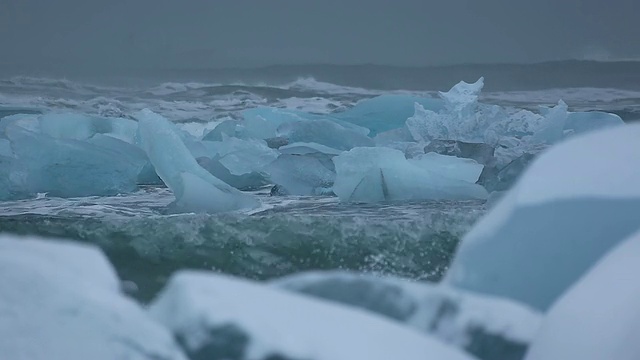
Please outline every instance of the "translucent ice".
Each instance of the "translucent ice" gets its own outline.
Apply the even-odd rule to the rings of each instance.
[[[636,360],[640,352],[640,345],[636,336],[640,330],[640,283],[637,278],[640,268],[640,233],[637,233],[614,248],[574,284],[553,304],[544,321],[539,333],[527,355],[526,360],[559,360],[570,359],[593,360]]]
[[[220,162],[234,175],[241,175],[260,171],[268,164],[276,159],[279,154],[277,150],[269,148],[264,140],[254,139],[247,139],[245,140],[222,135],[222,141],[214,142],[203,142],[208,151],[210,157],[217,155]]]
[[[373,312],[407,325],[457,347],[464,349],[481,359],[497,359],[506,360],[522,358],[527,347],[538,331],[542,318],[541,314],[528,307],[509,300],[469,293],[430,283],[423,283],[405,279],[353,273],[341,271],[328,271],[296,274],[272,281],[273,286],[356,307]]]
[[[335,174],[331,157],[321,153],[313,153],[304,155],[284,154],[268,166],[266,170],[270,175],[272,182],[282,187],[284,192],[291,195],[320,195],[326,193],[328,188],[332,186],[335,179]]]
[[[151,315],[172,330],[192,359],[208,359],[227,351],[226,358],[263,360],[270,359],[347,360],[361,359],[376,360],[401,359],[405,360],[424,359],[426,355],[434,359],[451,360],[470,359],[467,355],[436,340],[381,317],[350,308],[277,289],[261,284],[213,273],[183,271],[174,275],[159,296],[150,306]]]
[[[120,282],[104,255],[97,248],[49,239],[19,238],[2,235],[0,239],[0,282],[3,286],[0,296],[0,311],[3,315],[0,324],[0,354],[6,359],[40,360],[45,359],[85,359],[108,360],[116,359],[149,360],[157,359],[178,360],[185,359],[170,333],[164,327],[152,320],[142,308],[120,293]]]
[[[9,126],[6,131],[18,160],[24,166],[26,173],[25,186],[31,193],[48,193],[53,196],[68,197],[99,195],[114,195],[120,193],[127,193],[137,189],[137,178],[144,165],[130,157],[122,156],[122,152],[89,143],[84,141],[68,139],[56,139],[46,135],[32,132],[17,126]]]
[[[474,160],[452,156],[442,155],[432,152],[426,154],[422,154],[408,160],[412,164],[423,169],[428,170],[441,176],[471,183],[476,183],[485,165],[480,164]]]
[[[569,131],[571,135],[584,133],[595,130],[616,126],[623,125],[624,122],[618,115],[604,112],[592,111],[594,112],[572,112],[568,114],[565,125],[564,130]]]
[[[355,148],[334,158],[337,174],[333,189],[341,201],[368,202],[403,200],[434,199],[484,199],[487,195],[486,191],[481,186],[463,181],[448,178],[431,171],[420,168],[407,161],[402,151],[386,148]]]
[[[143,110],[137,114],[139,121],[139,135],[140,143],[160,177],[173,192],[176,198],[174,205],[178,210],[200,212],[217,212],[256,207],[259,203],[252,196],[242,193],[217,178],[200,166],[184,144],[176,130],[168,120],[148,110]]]
[[[606,252],[636,230],[640,221],[640,170],[636,165],[640,159],[640,125],[626,125],[574,137],[550,149],[535,160],[516,184],[500,201],[464,238],[449,271],[446,281],[461,288],[508,297],[521,301],[544,311],[587,269]]]
[[[68,139],[85,140],[98,133],[106,133],[130,143],[133,141],[137,128],[136,122],[130,119],[118,118],[106,118],[75,113],[52,113],[39,116],[40,130],[41,132],[55,138]]]
[[[352,129],[346,128],[332,121],[320,119],[321,120],[291,122],[282,124],[277,130],[277,135],[288,138],[290,143],[299,142],[312,142],[316,143],[340,150],[348,150],[354,147],[359,147],[374,146],[373,140],[367,136],[359,132]]]
[[[360,101],[352,108],[343,112],[331,114],[336,118],[370,129],[369,136],[375,136],[380,133],[403,127],[407,119],[413,115],[414,111],[414,104],[418,103],[424,108],[434,111],[438,111],[443,108],[443,103],[441,100],[407,95],[402,95],[390,94]]]

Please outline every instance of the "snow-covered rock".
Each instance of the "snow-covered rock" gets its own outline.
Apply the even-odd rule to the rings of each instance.
[[[184,356],[168,330],[154,321],[137,304],[120,293],[120,283],[114,270],[100,251],[94,247],[48,239],[23,238],[1,235],[0,241],[0,357],[4,359],[28,360],[59,359],[71,360],[82,359],[183,360]]]
[[[184,271],[174,275],[159,296],[150,306],[150,314],[172,330],[192,359],[276,359],[339,360],[365,359],[369,360],[412,359],[465,360],[471,358],[460,351],[418,332],[381,317],[359,310],[273,288],[266,285],[212,273]]]
[[[341,271],[313,272],[292,275],[271,281],[271,285],[285,289],[360,308],[376,313],[418,329],[454,346],[464,349],[481,359],[505,360],[522,358],[528,345],[536,335],[542,319],[542,315],[529,307],[506,299],[480,295],[430,283],[417,282],[406,279],[360,274]]]
[[[526,357],[527,360],[562,360],[569,359],[592,360],[636,360],[640,354],[640,342],[636,341],[640,330],[640,283],[637,276],[640,270],[640,233],[636,233],[616,247],[598,262],[556,301],[549,311],[538,335]]]
[[[577,136],[553,147],[535,160],[518,182],[485,217],[481,219],[463,239],[445,281],[456,287],[515,299],[544,311],[602,255],[640,227],[640,152],[640,125],[628,125]]]

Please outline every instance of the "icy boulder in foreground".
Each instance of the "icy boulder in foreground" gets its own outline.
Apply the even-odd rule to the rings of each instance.
[[[405,279],[359,274],[341,271],[299,273],[271,281],[271,285],[281,288],[348,305],[367,310],[405,324],[469,352],[481,359],[501,360],[522,359],[528,344],[532,341],[538,330],[542,317],[538,312],[518,303],[503,299],[479,295],[429,283],[421,283]]]
[[[120,283],[114,270],[99,250],[89,246],[64,242],[31,238],[17,238],[4,235],[0,237],[0,315],[0,356],[4,359],[38,360],[47,359],[85,359],[180,360],[185,359],[168,330],[154,321],[135,303],[121,294],[119,290]]]
[[[16,162],[23,166],[25,175],[24,186],[31,193],[47,193],[52,196],[65,197],[73,197],[99,195],[104,196],[131,192],[137,189],[137,178],[145,163],[137,161],[134,157],[124,156],[122,152],[83,141],[70,139],[56,139],[43,134],[32,132],[15,125],[9,125],[6,131],[13,150],[17,158]]]
[[[172,204],[180,211],[207,212],[219,212],[258,207],[259,202],[251,196],[244,194],[217,178],[200,166],[189,150],[185,145],[171,123],[163,117],[148,110],[143,110],[137,114],[139,121],[139,130],[140,144],[147,154],[157,173],[174,194],[177,200]]]
[[[470,358],[461,352],[415,331],[378,316],[315,299],[272,288],[265,285],[213,273],[184,271],[174,275],[159,296],[150,306],[151,315],[172,330],[192,359],[239,359],[256,360],[279,359],[331,360],[378,359],[382,360],[397,359],[409,360],[416,359],[461,360]]]
[[[399,200],[444,199],[485,199],[487,195],[486,191],[481,186],[468,182],[445,177],[436,172],[424,169],[409,162],[401,151],[387,148],[355,148],[338,156],[333,159],[336,169],[336,179],[333,189],[341,201],[364,202],[392,201]]]
[[[615,248],[599,261],[555,302],[547,314],[540,332],[527,355],[526,360],[559,360],[570,359],[593,360],[636,360],[640,353],[640,344],[637,340],[637,335],[640,331],[640,283],[637,277],[640,265],[640,233],[636,233]]]
[[[600,257],[640,227],[640,133],[640,125],[627,125],[575,137],[555,146],[535,160],[518,182],[485,217],[481,219],[463,239],[445,281],[459,288],[507,297],[521,301],[544,311]]]
[[[335,174],[332,168],[331,158],[323,154],[318,153],[305,155],[291,154],[283,154],[276,160],[269,165],[266,170],[270,175],[272,182],[282,187],[281,191],[290,195],[322,195],[328,193],[335,180]]]

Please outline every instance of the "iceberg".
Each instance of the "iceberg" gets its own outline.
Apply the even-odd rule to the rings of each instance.
[[[25,186],[28,193],[47,193],[52,196],[63,197],[73,197],[99,195],[105,196],[131,192],[137,190],[137,178],[142,169],[143,164],[130,157],[123,156],[122,152],[92,144],[85,141],[69,139],[56,139],[46,135],[29,131],[15,125],[10,125],[6,130],[7,134],[18,161],[26,173]]]
[[[442,155],[432,152],[426,154],[422,154],[408,160],[408,162],[418,167],[435,173],[441,176],[470,183],[476,183],[482,172],[485,165],[480,164],[474,160],[452,156]]]
[[[185,360],[184,356],[168,330],[150,318],[144,310],[120,292],[120,282],[105,256],[96,247],[48,239],[23,238],[1,235],[0,240],[0,282],[3,286],[0,296],[0,312],[2,316],[0,323],[0,354],[7,359],[39,360],[44,359],[87,359],[106,360],[119,359],[152,360],[156,359]]]
[[[431,171],[416,166],[409,162],[401,151],[387,148],[355,148],[333,158],[336,170],[336,178],[333,188],[334,192],[342,201],[351,202],[371,202],[405,200],[421,200],[430,199],[435,200],[454,199],[486,199],[487,193],[481,186],[464,181],[448,178]]]
[[[259,203],[254,197],[244,194],[220,180],[200,166],[183,142],[176,130],[170,122],[161,116],[145,109],[136,114],[139,121],[139,136],[140,143],[160,177],[174,193],[176,200],[172,205],[179,211],[206,212],[219,212],[258,207]]]
[[[593,360],[636,360],[640,352],[640,343],[635,339],[640,329],[640,310],[638,306],[640,299],[640,283],[637,278],[640,261],[640,233],[637,233],[615,247],[564,293],[551,307],[536,338],[527,355],[526,360],[559,360],[570,359]]]
[[[280,288],[351,306],[372,312],[414,328],[451,345],[462,349],[481,359],[510,360],[518,360],[523,358],[528,345],[535,337],[542,321],[542,314],[528,307],[509,300],[474,294],[431,283],[422,283],[406,279],[354,273],[342,271],[327,271],[296,274],[270,281],[270,285]]]
[[[302,121],[285,123],[277,128],[277,136],[286,137],[290,143],[301,142],[311,142],[316,143],[340,150],[348,150],[355,147],[366,147],[375,145],[372,139],[360,132],[342,126],[330,120],[319,119],[311,121]]]
[[[330,157],[322,153],[303,154],[302,155],[292,154],[282,154],[276,160],[267,166],[266,170],[270,175],[272,182],[280,186],[280,192],[291,195],[299,195],[306,196],[326,194],[333,184],[335,179],[335,174],[333,164]]]
[[[409,95],[389,94],[387,95],[381,95],[370,99],[360,100],[354,107],[343,112],[331,114],[333,117],[366,128],[370,130],[369,136],[373,137],[381,133],[391,130],[404,127],[406,120],[414,114],[414,104],[419,104],[424,108],[434,111],[438,111],[443,108],[443,104],[442,100]]]
[[[640,154],[640,124],[621,126],[573,137],[551,148],[536,159],[514,186],[485,217],[481,219],[463,239],[444,282],[462,289],[506,297],[520,301],[540,310],[545,310],[601,256],[639,228],[640,220],[640,171],[637,165]]]
[[[469,356],[436,340],[381,317],[316,299],[272,288],[266,285],[213,273],[189,271],[182,271],[173,275],[158,297],[150,306],[149,311],[152,316],[174,332],[188,355],[193,359],[216,359],[220,358],[261,360],[272,359],[345,360],[359,359],[380,360],[399,359],[408,360],[429,358],[447,360],[470,360]]]

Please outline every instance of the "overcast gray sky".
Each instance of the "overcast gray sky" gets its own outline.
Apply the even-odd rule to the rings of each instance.
[[[420,65],[485,62],[533,62],[590,56],[627,58],[640,56],[640,0],[344,0],[0,0],[0,64],[22,64],[30,67],[48,64],[90,67],[216,67],[303,63],[366,63],[404,65]]]

